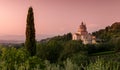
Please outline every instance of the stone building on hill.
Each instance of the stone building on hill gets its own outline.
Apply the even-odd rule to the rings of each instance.
[[[96,44],[96,40],[95,36],[93,36],[89,33],[88,33],[86,25],[82,22],[78,29],[78,31],[76,33],[72,34],[72,40],[80,40],[84,43],[82,44]]]

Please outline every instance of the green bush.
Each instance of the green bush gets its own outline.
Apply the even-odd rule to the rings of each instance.
[[[85,45],[86,51],[89,53],[87,54],[91,54],[101,52],[109,51],[113,50],[113,46],[111,44],[107,43],[103,43],[99,44],[93,45],[95,44],[89,44]]]
[[[57,62],[58,59],[60,55],[62,48],[61,43],[58,42],[54,40],[48,42],[47,43],[39,44],[37,48],[37,56],[41,58],[41,59],[48,60],[53,63]]]
[[[26,70],[24,69],[28,70],[32,69],[39,65],[39,67],[43,68],[44,66],[44,65],[43,61],[39,58],[35,56],[31,57],[27,51],[25,50],[27,49],[21,48],[17,49],[12,47],[8,48],[2,48],[0,49],[1,51],[0,66],[0,70],[3,70],[1,69],[6,70],[20,70],[18,69],[22,70],[22,69]]]
[[[72,62],[80,66],[82,63],[82,65],[86,65],[87,62],[88,64],[89,58],[88,60],[87,52],[82,51],[80,52],[75,54],[70,58]]]
[[[74,55],[74,54],[79,52],[83,50],[84,48],[84,46],[81,41],[69,41],[65,43],[63,47],[63,51],[61,53],[59,60],[67,60],[65,59],[69,58]]]

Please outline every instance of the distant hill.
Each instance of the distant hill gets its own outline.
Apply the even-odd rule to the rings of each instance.
[[[0,38],[0,43],[23,43],[25,40],[25,36],[23,35],[1,35]],[[52,35],[48,35],[40,34],[42,35],[39,34],[37,35],[36,36],[36,40],[39,40],[37,41],[50,37],[54,36]]]
[[[108,41],[115,38],[120,37],[120,22],[116,22],[114,23],[110,26],[105,27],[105,29],[101,29],[92,33],[92,34],[98,38],[103,40],[104,41]]]
[[[1,35],[0,38],[0,40],[20,40],[24,41],[25,39],[25,35]],[[49,37],[51,37],[51,35],[44,35],[40,34],[42,35],[39,34],[37,35],[36,36],[37,41],[38,40],[43,39]]]
[[[0,40],[0,44],[11,43],[15,44],[24,43],[24,41],[16,40]]]

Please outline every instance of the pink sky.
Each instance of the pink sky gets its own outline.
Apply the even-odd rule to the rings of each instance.
[[[25,34],[26,20],[28,10],[29,6],[32,6],[34,10],[34,16],[35,20],[36,32],[37,34],[56,35],[60,34],[60,35],[65,33],[72,32],[72,33],[76,32],[78,27],[81,23],[82,21],[86,23],[89,33],[100,29],[112,24],[112,23],[120,21],[120,0],[0,0],[0,35],[23,35]]]

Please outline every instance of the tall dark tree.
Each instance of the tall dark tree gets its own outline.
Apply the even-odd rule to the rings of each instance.
[[[33,8],[31,6],[28,11],[27,18],[26,31],[26,37],[25,46],[27,50],[31,55],[32,56],[34,56],[36,53],[36,46],[35,33],[34,21],[34,17]]]

